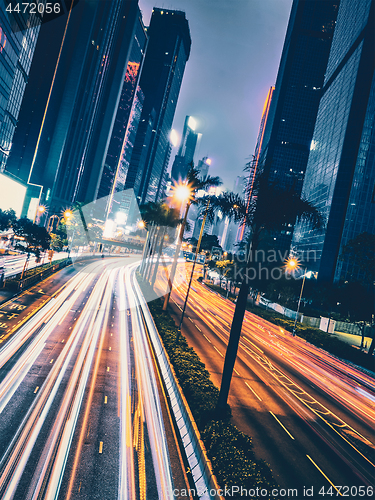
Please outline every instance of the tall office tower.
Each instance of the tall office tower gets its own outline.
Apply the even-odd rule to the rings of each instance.
[[[202,135],[195,132],[196,126],[196,120],[191,116],[186,116],[180,146],[172,167],[171,176],[173,180],[177,181],[180,179],[185,179],[189,166],[194,159],[194,156],[199,136]]]
[[[194,237],[198,238],[203,218],[203,215],[196,205],[192,205],[189,210],[188,215],[188,225],[190,229],[185,229],[185,238]],[[199,161],[196,167],[199,172],[199,176],[201,180],[205,180],[208,175],[208,171],[211,164],[211,158],[205,157]],[[209,229],[208,221],[206,225],[206,233]],[[187,170],[183,177],[179,178],[185,180],[186,176]]]
[[[26,125],[32,130],[31,136],[19,137],[19,147],[9,168],[28,173],[28,182],[40,186],[40,199],[49,206],[50,213],[55,213],[77,201],[82,202],[94,201],[97,197],[102,174],[124,82],[139,13],[137,0],[121,0],[101,1],[82,0],[72,3],[69,12],[57,20],[43,26],[39,38],[31,71],[35,82],[34,91],[35,99],[25,100]],[[30,111],[35,111],[35,116]]]
[[[238,236],[240,233],[242,228],[239,224],[229,220],[226,216],[224,223],[224,228],[221,243],[222,248],[227,251],[235,251],[235,244],[239,241],[241,241]],[[237,176],[233,186],[233,192],[243,197],[245,196],[245,191],[249,181],[249,177],[241,176]]]
[[[202,180],[204,180],[206,179],[208,175],[208,171],[212,161],[211,160],[211,159],[206,156],[207,157],[204,157],[200,160],[199,161],[196,167],[196,168],[199,172],[199,175]]]
[[[145,59],[140,80],[140,85],[145,97],[141,118],[136,137],[125,188],[134,188],[136,195],[141,202],[158,200],[161,196],[164,174],[167,168],[168,150],[170,148],[169,137],[186,63],[189,57],[191,41],[188,23],[184,12],[154,8],[147,33],[149,40]]]
[[[364,232],[375,234],[375,101],[374,42],[375,36],[374,25],[375,21],[374,0],[341,0],[336,27],[323,87],[322,95],[317,118],[302,192],[305,197],[321,210],[326,219],[326,226],[324,232],[316,232],[303,225],[296,225],[293,243],[299,251],[310,252],[314,251],[316,259],[309,261],[309,268],[318,272],[318,279],[322,281],[336,281],[350,277],[360,278],[361,274],[355,264],[340,260],[340,252],[347,241]]]
[[[124,81],[122,87],[120,99],[112,132],[107,153],[104,164],[100,183],[98,191],[98,197],[108,196],[112,191],[117,192],[124,189],[125,182],[135,138],[139,123],[144,100],[144,95],[138,84],[144,55],[147,42],[147,37],[140,12],[138,18],[130,53]]]
[[[248,170],[248,177],[246,187],[246,193],[244,193],[245,187],[239,194],[244,194],[247,200],[247,204],[249,205],[252,195],[255,177],[258,170],[260,154],[262,149],[265,130],[266,126],[273,94],[275,87],[271,86],[268,92],[263,108],[259,130],[255,149],[253,157],[253,160],[249,162],[246,166]],[[237,239],[238,242],[242,241],[245,231],[245,226],[243,225],[238,228]]]
[[[32,59],[42,20],[42,16],[38,14],[23,13],[23,7],[18,13],[9,2],[2,2],[0,9],[0,130],[0,172],[4,172],[8,157],[12,147],[13,138],[25,89],[28,79]],[[11,176],[0,175],[0,182],[2,186],[0,193],[0,208],[7,209],[13,206],[20,215],[22,200],[16,200],[14,188],[12,199],[8,200],[6,194],[11,192],[15,186]],[[22,198],[26,190],[22,187],[19,194]]]
[[[302,188],[303,180],[320,99],[322,94],[322,88],[338,10],[339,0],[294,0],[292,7],[281,59],[263,138],[259,161],[269,173],[270,182],[274,182],[281,187],[293,186],[300,193]],[[281,233],[271,235],[269,244],[281,250],[289,250],[293,227],[288,227]]]

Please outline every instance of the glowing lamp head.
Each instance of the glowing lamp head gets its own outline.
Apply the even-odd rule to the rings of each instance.
[[[142,220],[138,222],[138,228],[140,229],[144,229],[146,226],[145,222]]]
[[[196,120],[191,116],[189,116],[188,123],[189,128],[194,131],[195,131],[196,127]]]
[[[41,213],[45,212],[46,208],[46,207],[41,205],[41,206],[38,207],[38,212]]]
[[[187,185],[183,184],[181,184],[176,187],[174,191],[174,195],[178,200],[183,201],[187,200],[189,199],[191,195],[191,191]]]
[[[66,210],[63,214],[64,218],[68,220],[73,216],[73,212],[69,210]]]
[[[207,165],[211,165],[212,161],[210,158],[207,158],[205,161],[205,162]]]
[[[286,269],[290,271],[296,270],[299,269],[300,265],[300,264],[297,258],[290,257],[286,260],[285,265]]]

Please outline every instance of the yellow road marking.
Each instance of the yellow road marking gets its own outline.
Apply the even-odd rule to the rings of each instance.
[[[213,346],[216,351],[218,352],[221,357],[223,357],[223,354],[214,346]]]
[[[306,455],[307,457],[319,471],[326,479],[335,489],[342,497],[343,495],[341,493],[330,480],[319,467],[313,460],[309,455]]]
[[[276,420],[284,430],[293,440],[295,439],[286,428],[274,414],[270,411],[270,413]]]
[[[250,386],[246,381],[245,384],[253,393],[258,399],[258,400],[262,401],[262,400],[257,394]]]

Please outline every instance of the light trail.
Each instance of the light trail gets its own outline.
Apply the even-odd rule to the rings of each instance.
[[[44,365],[46,372],[45,379],[32,386],[33,401],[23,414],[0,460],[0,497],[4,500],[18,500],[20,483],[27,476],[27,489],[21,493],[25,500],[58,499],[64,484],[64,499],[75,498],[75,492],[82,492],[83,476],[78,476],[82,471],[83,444],[90,431],[93,398],[97,380],[104,370],[112,375],[113,365],[102,360],[104,338],[113,338],[107,352],[117,356],[118,374],[113,370],[119,396],[119,406],[113,410],[119,415],[119,433],[116,448],[119,455],[117,498],[123,500],[150,500],[148,492],[150,481],[154,481],[159,500],[169,499],[173,488],[171,467],[155,371],[145,328],[129,270],[122,259],[113,259],[108,262],[98,262],[90,264],[72,278],[45,304],[18,329],[0,349],[0,367],[15,359],[0,385],[0,413],[8,415],[14,396],[23,397],[33,366]],[[102,438],[95,451],[104,457],[109,442]],[[113,294],[117,288],[117,309],[113,307]],[[146,453],[146,439],[151,449],[151,455]],[[57,346],[51,355],[49,349],[50,344]],[[110,398],[105,395],[103,399],[106,406]]]
[[[313,430],[319,434],[325,429],[323,439],[335,442],[341,439],[340,454],[348,463],[353,461],[352,465],[367,482],[373,477],[375,465],[367,456],[373,452],[375,446],[369,436],[373,434],[375,422],[374,402],[375,396],[375,384],[373,379],[363,372],[299,338],[292,338],[291,334],[247,311],[244,320],[238,353],[238,357],[244,364],[254,371],[254,360],[261,370],[256,372],[266,386],[274,392],[305,420]],[[205,287],[198,282],[194,282],[194,287],[191,291],[189,304],[190,310],[189,315],[198,319],[192,322],[197,326],[197,320],[208,327],[214,333],[209,339],[204,335],[207,340],[211,342],[214,349],[222,351],[222,344],[227,345],[229,337],[229,330],[235,307],[233,303]],[[325,405],[298,384],[295,375],[301,380],[318,388],[325,397],[329,397],[350,412],[354,420],[361,419],[366,427],[368,436],[357,430]],[[174,289],[174,298],[179,298],[179,302],[184,301],[186,287],[183,283]],[[271,357],[281,364],[282,369],[276,366]],[[308,410],[303,412],[297,402]],[[318,424],[318,420],[324,424],[325,428]],[[287,376],[284,367],[288,372]]]

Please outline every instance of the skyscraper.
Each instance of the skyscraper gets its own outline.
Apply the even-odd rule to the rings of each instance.
[[[176,181],[180,179],[185,179],[189,166],[194,159],[196,147],[201,135],[195,132],[196,122],[194,118],[190,116],[186,116],[180,146],[172,167],[171,178]]]
[[[259,161],[262,166],[269,174],[269,181],[283,188],[293,186],[297,192],[301,192],[313,132],[320,99],[322,94],[322,88],[340,0],[294,0],[292,7],[276,82],[263,135]],[[272,245],[281,250],[289,250],[293,227],[288,227],[283,232],[270,235]]]
[[[120,99],[106,157],[104,163],[97,195],[98,198],[106,196],[124,189],[125,182],[129,167],[130,160],[144,102],[144,95],[138,84],[147,42],[147,38],[140,12],[139,13],[132,44],[128,63],[124,81],[122,87]]]
[[[373,0],[341,0],[334,37],[325,76],[316,124],[310,148],[310,154],[302,192],[305,197],[321,210],[326,219],[325,231],[317,232],[304,225],[297,225],[294,234],[293,243],[299,251],[313,251],[316,259],[309,261],[309,267],[318,273],[318,279],[322,281],[337,281],[353,274],[353,263],[340,259],[341,250],[347,241],[364,232],[375,233],[375,70],[374,62],[375,16]],[[358,268],[356,277],[361,277]]]
[[[1,73],[0,88],[0,170],[3,171],[11,148],[14,131],[17,123],[18,115],[26,85],[42,19],[41,14],[33,14],[14,11],[10,12],[5,10],[6,5],[2,4],[0,10],[0,69]]]
[[[248,168],[249,174],[248,172],[247,187],[246,191],[247,204],[249,204],[252,196],[253,187],[256,174],[258,170],[260,154],[262,149],[265,130],[266,127],[273,94],[275,87],[271,86],[268,92],[263,108],[259,130],[257,140],[253,157],[253,160],[246,165]],[[242,241],[244,235],[245,229],[245,225],[243,225],[238,228],[237,241]],[[244,194],[245,188],[243,188],[241,192],[238,192],[238,194]],[[236,185],[233,191],[236,192]]]
[[[4,1],[0,8],[0,172],[4,172],[12,146],[14,134],[17,124],[21,104],[28,79],[31,64],[42,20],[42,16],[38,13],[34,14],[20,12],[6,10]],[[6,192],[0,191],[0,207],[5,209],[13,207],[19,214],[22,207],[22,200],[15,200],[13,195],[13,199],[6,200]],[[11,178],[17,180],[14,176],[1,177],[0,183],[9,191],[8,183],[12,183]],[[25,192],[24,188],[22,192],[23,196]]]
[[[141,118],[136,137],[125,188],[134,188],[136,195],[141,202],[157,200],[161,196],[163,189],[164,174],[167,168],[170,154],[170,146],[169,137],[186,63],[189,57],[191,41],[188,23],[184,12],[154,8],[147,34],[149,39],[148,46],[140,81],[140,85],[145,97]]]
[[[41,190],[41,200],[48,205],[51,213],[57,212],[75,202],[93,201],[97,197],[103,168],[119,104],[139,12],[137,0],[112,0],[108,2],[93,2],[89,0],[82,0],[56,23],[55,32],[51,32],[54,21],[45,25],[41,32],[31,70],[36,80],[41,72],[48,76],[48,82],[44,79],[34,89],[36,100],[43,105],[39,108],[32,99],[25,100],[25,115],[32,130],[32,137],[20,137],[18,151],[14,151],[14,161],[10,162],[9,170],[28,173],[28,182],[39,185]],[[30,113],[31,107],[36,111],[34,119]]]

